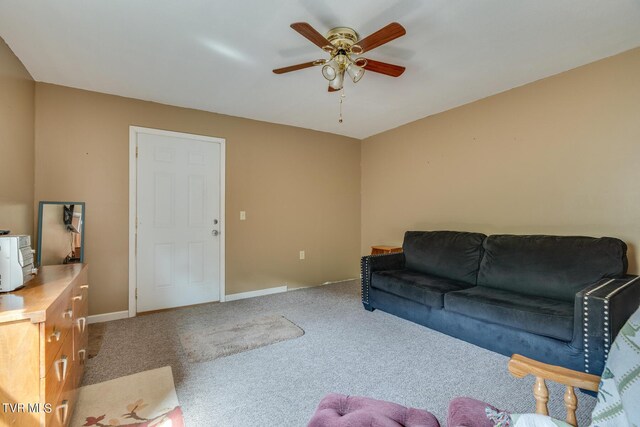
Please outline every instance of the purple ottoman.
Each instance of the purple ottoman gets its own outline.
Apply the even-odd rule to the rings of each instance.
[[[307,427],[440,427],[436,418],[430,413],[421,409],[409,408],[393,403],[364,397],[348,396],[332,393],[323,398],[310,421]]]

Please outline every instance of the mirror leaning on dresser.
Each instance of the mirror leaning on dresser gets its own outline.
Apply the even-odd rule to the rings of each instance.
[[[52,201],[40,201],[38,219],[38,238],[36,254],[38,266],[80,263],[84,262],[84,228],[86,211],[84,202]]]

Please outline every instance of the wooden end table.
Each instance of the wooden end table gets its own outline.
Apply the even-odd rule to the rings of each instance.
[[[395,246],[379,245],[374,245],[376,246],[371,246],[371,255],[386,254],[397,253],[402,252],[402,247]]]

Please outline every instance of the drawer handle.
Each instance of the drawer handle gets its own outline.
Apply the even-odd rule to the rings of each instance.
[[[67,317],[72,318],[73,314],[73,310],[71,309],[69,309],[62,313],[62,317],[65,318]]]
[[[89,285],[87,284],[83,284],[85,285],[81,285],[80,288],[81,289],[88,289],[89,287]]]
[[[67,356],[62,356],[60,359],[56,360],[55,365],[56,363],[56,372],[59,383],[60,382],[64,381],[66,379],[67,367],[68,365],[67,360]],[[61,364],[62,365],[62,369],[60,369]]]
[[[80,357],[81,355],[80,360],[83,361],[86,359],[86,349],[81,349],[79,351],[78,349],[78,354]]]
[[[81,301],[83,299],[82,295],[76,295],[78,296],[74,296],[72,299],[75,301]]]
[[[57,342],[60,340],[61,336],[61,332],[59,331],[54,331],[50,336],[49,342],[53,341],[55,339],[56,343]]]
[[[68,405],[68,400],[63,400],[61,404],[56,407],[58,417],[61,424],[65,424],[68,412],[68,408],[69,404]]]
[[[86,317],[81,317],[77,319],[77,323],[79,331],[82,333],[85,331],[86,323]]]

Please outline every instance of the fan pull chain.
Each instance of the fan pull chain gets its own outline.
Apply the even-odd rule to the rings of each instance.
[[[340,100],[339,105],[339,118],[338,122],[341,123],[343,122],[342,111],[342,109],[343,101],[345,97],[344,90],[344,86],[341,90]]]

